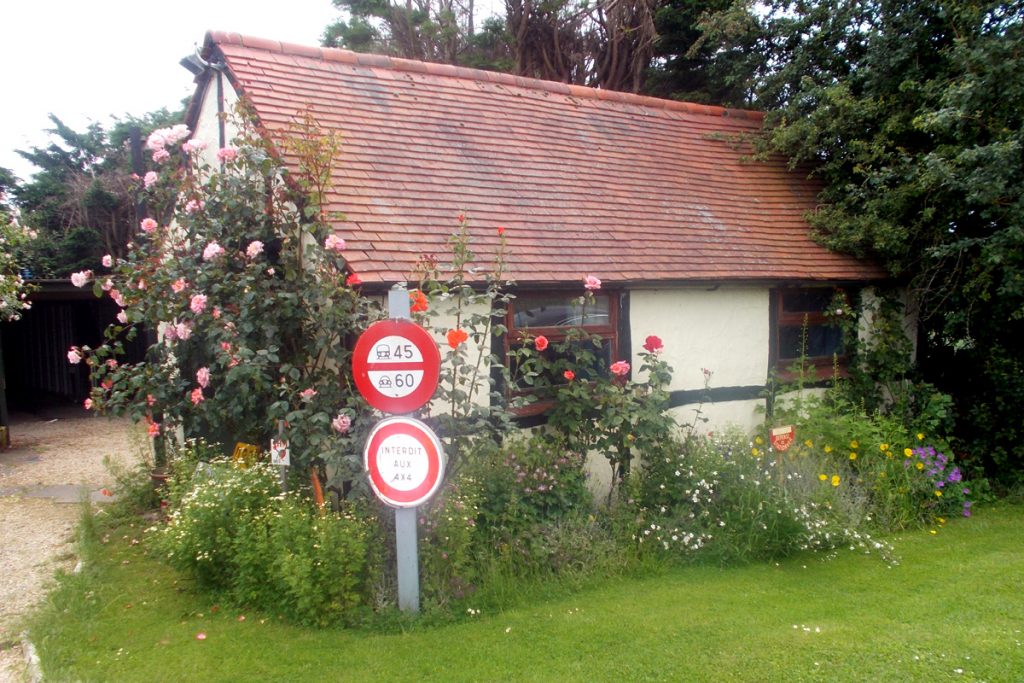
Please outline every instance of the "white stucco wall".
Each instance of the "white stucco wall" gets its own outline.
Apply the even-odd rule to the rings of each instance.
[[[769,288],[753,286],[722,286],[714,288],[639,289],[630,292],[630,318],[634,368],[639,370],[643,343],[648,335],[658,335],[664,342],[662,357],[674,370],[670,391],[704,389],[704,368],[711,370],[710,388],[761,386],[765,383],[768,371],[769,319]],[[732,423],[751,430],[765,419],[755,408],[764,401],[745,399],[704,404],[701,408],[709,420],[707,429],[716,429]],[[672,414],[682,425],[692,421],[695,404],[673,408]]]
[[[207,85],[202,97],[200,109],[192,139],[205,142],[207,146],[201,156],[204,161],[211,166],[215,166],[219,163],[215,157],[220,145],[218,106],[217,79],[221,78],[224,102],[223,109],[227,116],[225,123],[225,144],[230,144],[232,140],[237,134],[237,128],[232,124],[230,116],[233,112],[239,98],[226,76],[215,73]]]
[[[703,388],[704,382],[703,367],[712,371],[712,387],[764,385],[768,368],[769,314],[769,289],[759,287],[734,287],[724,286],[712,289],[702,288],[635,290],[630,293],[630,317],[634,367],[639,368],[643,342],[648,335],[657,335],[663,340],[665,347],[662,357],[675,369],[671,390]]]

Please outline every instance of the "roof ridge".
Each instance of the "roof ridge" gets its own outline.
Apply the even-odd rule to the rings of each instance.
[[[359,53],[344,49],[307,46],[229,32],[207,31],[206,43],[238,45],[270,52],[356,65],[471,80],[544,91],[574,97],[601,100],[708,116],[728,117],[760,121],[764,119],[764,112],[658,98],[631,93],[582,86],[446,64],[420,61],[382,55]]]

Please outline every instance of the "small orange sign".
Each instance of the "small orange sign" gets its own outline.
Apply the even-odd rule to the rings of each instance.
[[[794,426],[791,425],[772,429],[770,435],[770,440],[773,447],[777,451],[784,452],[791,446],[795,439],[795,431]]]

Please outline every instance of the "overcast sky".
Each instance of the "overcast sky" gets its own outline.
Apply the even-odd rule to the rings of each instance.
[[[161,107],[173,108],[193,90],[192,75],[177,63],[201,44],[207,29],[230,31],[295,43],[317,45],[323,29],[340,15],[329,0],[170,0],[161,4],[139,0],[11,0],[5,2],[0,23],[0,72],[5,96],[0,99],[0,164],[26,179],[34,169],[13,150],[48,144],[44,130],[51,126],[47,116],[52,112],[78,131],[93,120],[109,126],[111,115],[140,115]]]

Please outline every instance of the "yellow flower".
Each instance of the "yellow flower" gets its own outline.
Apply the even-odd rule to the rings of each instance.
[[[824,448],[824,452],[827,454],[832,452],[833,449],[832,448],[830,445],[826,445]]]
[[[759,445],[763,444],[763,440],[760,436],[756,436],[754,440],[755,444]]]
[[[758,448],[755,447],[751,449],[751,452],[754,457],[758,457],[760,454],[760,452]]]
[[[833,487],[838,487],[840,484],[840,476],[838,475],[833,475],[831,479],[831,483]]]
[[[826,481],[828,477],[827,476],[826,474],[819,474],[819,480],[824,481]]]
[[[935,493],[936,497],[942,497],[943,494],[941,490],[936,490]]]
[[[883,452],[887,451],[889,448],[889,444],[885,443],[881,444],[880,443],[879,449]]]
[[[923,470],[924,466],[925,465],[921,462],[917,462],[919,463],[916,463],[916,469],[921,470]]]
[[[923,440],[925,436],[923,433],[918,433],[916,436],[918,440]]]
[[[904,449],[904,456],[908,458],[912,457],[913,451],[909,447]]]
[[[849,454],[849,459],[852,460],[856,460],[857,456],[857,453],[851,451]]]
[[[937,517],[936,519],[939,524],[945,524],[946,521],[945,518],[941,517]]]
[[[859,448],[859,444],[857,440],[852,440],[850,443],[850,448],[855,449]]]
[[[937,535],[937,531],[934,529],[930,530],[929,533],[933,535]]]
[[[804,445],[809,448],[813,447],[813,441],[809,439],[807,439],[806,441],[805,439]]]

